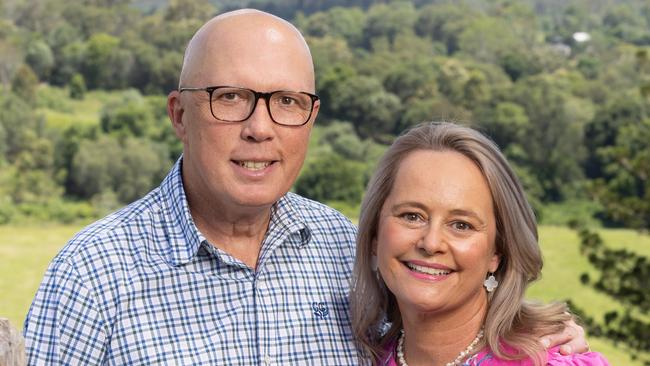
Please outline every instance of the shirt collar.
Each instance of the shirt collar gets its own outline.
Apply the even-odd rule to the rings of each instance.
[[[166,234],[169,244],[167,249],[170,262],[175,265],[182,265],[190,261],[197,253],[201,243],[206,239],[199,231],[196,226],[190,213],[189,207],[184,189],[182,178],[182,155],[175,164],[170,172],[161,184],[161,192],[166,214],[164,220],[170,220],[169,225],[164,226],[169,228]]]
[[[300,240],[296,243],[301,247],[307,245],[311,240],[312,231],[309,226],[309,221],[304,214],[304,209],[301,209],[300,197],[292,193],[288,193],[283,196],[272,206],[271,219],[267,236],[268,237],[275,233],[279,236],[283,237],[300,232]]]

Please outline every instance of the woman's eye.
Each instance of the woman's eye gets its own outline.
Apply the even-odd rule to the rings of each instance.
[[[470,224],[465,222],[459,221],[452,223],[452,226],[457,230],[463,231],[470,230],[473,228]]]
[[[403,219],[409,222],[415,222],[420,220],[420,215],[416,213],[405,213],[400,215]]]

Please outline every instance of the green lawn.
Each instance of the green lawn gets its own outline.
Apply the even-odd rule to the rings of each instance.
[[[82,100],[69,99],[67,89],[44,85],[39,86],[39,99],[42,104],[36,111],[44,117],[48,127],[62,130],[73,125],[95,125],[99,124],[102,110],[107,103],[120,100],[128,90],[118,91],[111,91],[99,90],[87,92]]]
[[[0,316],[9,318],[16,327],[20,328],[34,294],[50,260],[73,234],[80,229],[79,225],[54,225],[8,226],[0,226],[0,295]],[[579,254],[578,248],[579,244],[577,235],[567,228],[546,226],[540,229],[541,244],[544,252],[545,262],[542,279],[531,287],[528,292],[528,297],[547,301],[571,298],[574,303],[584,309],[589,315],[598,319],[607,311],[617,309],[613,300],[580,283],[579,278],[580,273],[593,271],[586,259]],[[650,236],[640,234],[627,230],[600,230],[601,234],[609,246],[616,247],[625,247],[650,257]],[[627,350],[601,339],[591,337],[590,342],[592,348],[605,354],[613,365],[643,366],[641,362],[632,360]]]
[[[0,226],[0,316],[9,318],[13,325],[20,329],[31,302],[49,262],[68,240],[81,228],[77,225],[73,226],[66,226],[54,224],[49,225],[14,226]]]

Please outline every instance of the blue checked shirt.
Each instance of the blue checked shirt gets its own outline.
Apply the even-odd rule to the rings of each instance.
[[[348,304],[349,283],[354,253],[355,228],[344,216],[326,206],[291,193],[284,196],[273,206],[270,224],[259,255],[257,269],[253,270],[237,259],[209,244],[196,227],[190,215],[182,183],[179,160],[162,184],[142,199],[88,227],[74,237],[53,260],[33,301],[24,328],[29,364],[146,365],[358,365],[357,352],[352,340]]]

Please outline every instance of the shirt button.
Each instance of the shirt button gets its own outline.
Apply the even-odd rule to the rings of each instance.
[[[264,363],[267,365],[271,365],[271,357],[267,354],[265,354],[264,359]]]

